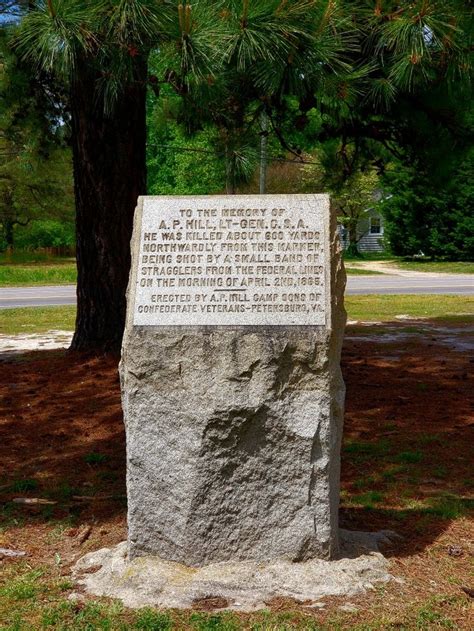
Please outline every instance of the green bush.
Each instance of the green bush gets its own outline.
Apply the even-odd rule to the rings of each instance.
[[[474,151],[463,163],[447,169],[442,180],[436,182],[432,174],[412,167],[401,167],[387,174],[385,178],[386,190],[392,194],[383,201],[382,208],[386,220],[385,235],[388,239],[393,254],[403,256],[414,256],[422,254],[430,258],[451,260],[470,261],[474,260],[474,186],[470,174],[474,168]]]
[[[75,241],[75,237],[74,224],[52,220],[36,220],[24,227],[18,226],[15,230],[15,247],[21,249],[31,249],[55,247],[70,247],[74,245]]]

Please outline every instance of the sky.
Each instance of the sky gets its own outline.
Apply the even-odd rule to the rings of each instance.
[[[2,11],[0,14],[0,23],[11,21],[13,17],[13,14],[17,12],[17,7],[15,4],[11,4],[10,0],[0,0],[0,10]],[[5,9],[4,6],[5,4],[9,5],[9,9]],[[8,13],[11,12],[11,15]]]

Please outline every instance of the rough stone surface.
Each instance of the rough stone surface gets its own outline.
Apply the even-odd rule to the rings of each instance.
[[[131,560],[148,554],[191,566],[227,561],[262,561],[284,557],[296,562],[314,558],[333,558],[338,552],[339,459],[343,412],[344,388],[339,364],[345,318],[343,299],[345,275],[342,267],[334,220],[331,227],[331,309],[328,327],[187,327],[133,326],[133,314],[129,311],[122,352],[121,371],[122,397],[127,437],[128,549]],[[131,293],[136,272],[139,232],[136,228],[131,249],[135,254],[131,277]]]
[[[378,543],[389,540],[392,533],[351,533],[341,530],[341,540],[348,557],[333,561],[315,559],[300,563],[293,563],[287,559],[277,559],[266,563],[250,561],[216,563],[200,568],[194,568],[150,556],[127,561],[127,542],[122,543],[111,549],[107,548],[88,554],[78,561],[73,570],[74,579],[90,594],[121,599],[126,606],[134,608],[149,606],[172,608],[192,608],[195,603],[203,599],[218,598],[223,608],[241,611],[249,611],[267,607],[266,603],[276,597],[287,597],[306,602],[308,607],[323,608],[325,603],[320,600],[327,596],[343,596],[352,597],[371,588],[374,583],[387,582],[393,578],[388,571],[388,562],[378,550]],[[94,573],[89,573],[90,568],[101,567]]]

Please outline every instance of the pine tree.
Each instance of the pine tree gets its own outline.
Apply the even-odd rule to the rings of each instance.
[[[226,157],[228,191],[234,191],[239,174],[250,168],[249,152],[257,145],[261,114],[267,115],[271,131],[287,149],[291,149],[283,133],[285,125],[303,127],[310,111],[316,107],[324,124],[317,140],[336,138],[340,144],[339,154],[343,172],[348,178],[358,160],[351,161],[347,156],[363,154],[379,161],[381,150],[396,152],[415,145],[417,112],[446,128],[457,126],[431,99],[440,86],[459,95],[459,85],[469,93],[472,23],[467,0],[415,0],[407,4],[389,0],[203,0],[176,2],[171,0],[38,0],[23,19],[16,44],[23,57],[43,71],[62,78],[69,92],[71,116],[77,223],[78,286],[78,312],[73,349],[118,349],[125,319],[125,295],[130,263],[129,243],[136,199],[146,188],[146,91],[149,84],[157,96],[163,83],[168,84],[182,100],[180,119],[189,132],[211,123],[219,131],[220,150]],[[158,76],[149,77],[147,65],[150,50],[155,50],[161,63]]]
[[[120,346],[125,318],[126,301],[125,296],[130,264],[130,241],[134,211],[138,196],[146,192],[146,162],[145,155],[146,127],[145,106],[147,83],[147,58],[151,47],[155,45],[168,15],[166,2],[123,0],[96,2],[89,0],[49,0],[36,2],[34,7],[23,19],[15,40],[16,50],[40,72],[51,73],[62,80],[67,88],[71,120],[76,212],[76,246],[78,273],[76,330],[71,348],[78,350],[117,350]]]

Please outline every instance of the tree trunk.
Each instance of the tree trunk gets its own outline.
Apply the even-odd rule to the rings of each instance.
[[[226,140],[225,151],[225,159],[226,181],[226,195],[234,195],[236,191],[235,180],[235,157],[234,152],[230,149],[228,140]]]
[[[76,77],[71,89],[73,159],[76,208],[76,250],[78,274],[77,287],[77,310],[76,327],[71,349],[76,350],[115,351],[120,348],[126,313],[126,290],[130,267],[130,241],[137,198],[146,192],[146,62],[138,56],[135,60],[135,78],[118,97],[110,114],[105,114],[103,103],[97,92],[98,75],[90,58],[78,62]]]
[[[260,138],[260,162],[259,185],[259,194],[266,194],[266,185],[267,167],[268,157],[267,153],[268,135],[268,118],[267,113],[263,110],[260,120],[261,127]]]
[[[361,255],[358,250],[358,241],[357,226],[358,222],[357,219],[353,219],[351,218],[348,223],[348,228],[349,244],[347,249],[347,253],[351,256],[357,257]]]
[[[10,219],[7,218],[3,220],[4,234],[4,238],[6,243],[6,247],[7,251],[12,251],[14,246],[14,222]]]

